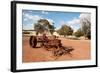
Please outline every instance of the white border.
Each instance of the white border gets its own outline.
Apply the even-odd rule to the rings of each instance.
[[[96,28],[96,23],[95,18],[96,20],[95,15],[96,14],[95,11],[96,13],[95,9],[89,8],[73,7],[67,7],[67,6],[65,7],[61,6],[63,7],[57,6],[51,6],[47,5],[49,6],[41,5],[35,5],[21,4],[17,4],[17,13],[16,17],[17,15],[17,21],[16,19],[17,25],[17,45],[16,50],[17,48],[16,52],[17,52],[16,58],[17,56],[17,70],[26,69],[33,69],[44,68],[59,67],[63,67],[78,66],[93,65],[95,65],[95,59],[96,55],[95,57],[96,53],[95,55],[96,52],[95,47],[96,47],[95,43],[97,42],[95,42],[96,38],[95,40],[96,36],[95,38],[96,31],[95,26]],[[91,22],[92,20],[91,25],[91,29],[92,31],[91,36],[92,34],[91,41],[91,60],[87,60],[71,61],[67,61],[51,62],[43,62],[27,63],[22,63],[22,9],[37,10],[57,11],[62,11],[69,12],[67,11],[72,12],[72,11],[75,12],[90,12],[91,14]]]

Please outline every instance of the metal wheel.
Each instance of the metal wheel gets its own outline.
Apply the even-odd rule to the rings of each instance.
[[[35,48],[37,44],[37,40],[36,36],[32,36],[31,35],[30,40],[29,42],[31,47]]]

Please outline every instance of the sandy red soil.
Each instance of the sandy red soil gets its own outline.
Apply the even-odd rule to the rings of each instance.
[[[56,60],[56,61],[60,61],[67,60],[65,61],[70,60],[84,60],[91,59],[91,49],[90,44],[91,46],[90,41],[91,40],[74,40],[63,38],[58,38],[62,40],[61,41],[63,45],[64,46],[69,47],[70,46],[74,48],[74,50],[70,53],[72,53],[72,57],[69,55],[68,54],[61,56],[57,59]],[[31,62],[35,62],[50,61],[55,61],[55,57],[53,55],[52,51],[47,51],[46,49],[42,48],[34,48],[30,47],[29,42],[29,37],[27,37],[23,36],[23,40],[22,41],[23,45],[22,54],[23,58],[22,56],[22,60],[24,63]]]

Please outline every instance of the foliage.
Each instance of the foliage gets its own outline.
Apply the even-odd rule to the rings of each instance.
[[[24,31],[23,34],[30,34],[30,32],[26,31]]]
[[[36,22],[38,23],[35,23],[34,28],[36,30],[37,34],[39,33],[43,33],[44,31],[48,31],[52,34],[53,34],[55,27],[49,23],[49,21],[45,19],[41,19]]]
[[[81,19],[82,29],[83,33],[86,38],[91,39],[91,23],[88,19],[84,18],[85,19]]]
[[[37,23],[37,24],[34,25],[34,29],[36,30],[37,36],[38,34],[39,33],[43,33],[46,29],[41,25]]]
[[[60,29],[57,30],[57,31],[60,35],[64,35],[64,36],[68,35],[72,35],[73,31],[73,30],[70,26],[64,25],[62,25]]]
[[[52,35],[55,30],[55,27],[53,25],[49,25],[49,30]]]
[[[76,37],[80,37],[84,35],[82,30],[80,29],[79,29],[75,32],[74,33],[74,34]]]

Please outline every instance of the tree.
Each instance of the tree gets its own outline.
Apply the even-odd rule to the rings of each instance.
[[[34,29],[36,30],[36,35],[38,35],[38,33],[43,33],[45,30],[45,28],[41,25],[37,23],[34,25]]]
[[[55,27],[53,25],[49,25],[49,30],[52,35],[55,30]]]
[[[75,33],[74,31],[74,35],[77,37],[83,36],[83,32],[80,27]]]
[[[64,36],[68,35],[72,35],[73,31],[73,30],[70,26],[64,25],[62,25],[60,29],[57,30],[57,31],[60,35],[64,35]]]
[[[55,29],[53,25],[50,24],[48,20],[44,19],[41,19],[36,22],[38,23],[35,23],[34,28],[36,30],[37,34],[40,33],[42,33],[46,31],[51,32],[49,33],[53,34],[54,30]]]
[[[85,37],[86,38],[91,39],[91,25],[90,16],[86,17],[80,19],[81,27],[82,30]]]

